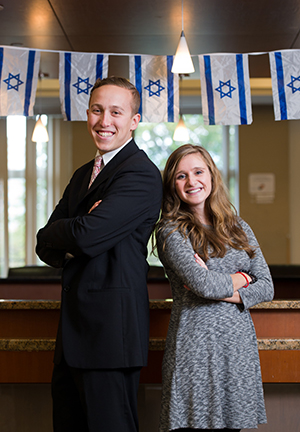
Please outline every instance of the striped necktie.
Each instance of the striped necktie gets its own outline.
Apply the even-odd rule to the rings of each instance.
[[[102,160],[102,156],[100,155],[95,158],[94,163],[93,170],[90,181],[88,188],[90,188],[90,187],[98,175],[101,169]]]

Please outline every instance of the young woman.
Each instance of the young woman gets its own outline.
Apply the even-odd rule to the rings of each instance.
[[[168,159],[164,172],[164,193],[161,218],[156,231],[158,253],[170,282],[173,296],[173,304],[163,363],[163,382],[160,432],[170,431],[219,430],[239,430],[245,428],[256,428],[259,423],[266,423],[266,417],[259,359],[255,330],[249,311],[250,307],[264,301],[271,301],[274,293],[270,272],[252,230],[235,212],[229,200],[220,174],[208,152],[203,147],[186,144],[174,151]]]

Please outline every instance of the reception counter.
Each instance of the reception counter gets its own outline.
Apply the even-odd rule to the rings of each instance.
[[[60,310],[60,271],[48,268],[30,268],[12,269],[7,279],[0,279],[0,383],[49,383],[51,379],[53,354]],[[250,309],[256,330],[264,383],[300,383],[300,266],[270,266],[275,288],[275,296],[272,302],[260,304]],[[161,383],[161,366],[172,304],[170,286],[161,267],[152,267],[149,272],[148,283],[150,318],[150,333],[148,366],[142,369],[141,382],[148,383]]]
[[[24,269],[12,269],[7,279],[0,279],[0,401],[1,407],[0,430],[9,430],[51,431],[51,381],[55,340],[60,311],[60,272],[53,269],[28,268]],[[296,431],[299,427],[300,385],[300,266],[270,266],[275,288],[275,296],[274,301],[256,306],[251,311],[257,334],[268,420],[268,425],[262,425],[257,428],[267,432]],[[170,287],[162,268],[150,268],[148,283],[150,318],[150,333],[148,366],[142,369],[139,391],[139,405],[140,431],[147,432],[158,430],[159,415],[161,402],[161,369],[167,331],[172,305]]]
[[[60,300],[35,300],[31,299],[23,300],[17,300],[1,299],[0,304],[0,359],[1,363],[0,374],[0,383],[49,383],[51,378],[53,353],[59,317]],[[255,325],[261,362],[263,381],[267,383],[300,383],[300,300],[276,300],[268,303],[263,303],[254,307],[250,311]],[[142,370],[141,382],[148,383],[161,383],[161,365],[172,304],[172,300],[160,300],[150,299],[149,303],[150,313],[150,326],[149,357],[148,366]]]

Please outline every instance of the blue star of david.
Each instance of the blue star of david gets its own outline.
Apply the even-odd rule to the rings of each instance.
[[[20,80],[20,73],[15,75],[9,73],[8,78],[4,80],[3,80],[7,85],[7,90],[13,89],[17,91],[19,90],[19,86],[23,84],[23,81]],[[11,84],[11,80],[15,80],[18,82],[14,85]]]
[[[226,96],[232,98],[232,92],[237,89],[230,85],[230,80],[229,80],[226,82],[224,82],[220,80],[219,83],[219,87],[214,90],[218,91],[220,93],[220,97],[221,99],[225,97]],[[225,85],[229,89],[226,93],[224,90]]]
[[[89,77],[85,79],[83,79],[78,76],[78,78],[77,83],[73,84],[74,87],[77,88],[77,95],[81,93],[89,94],[89,89],[94,86],[90,84],[89,81]],[[81,83],[87,84],[85,88],[81,88]]]
[[[300,82],[300,76],[296,77],[295,77],[291,75],[291,82],[286,85],[292,89],[292,91],[293,95],[296,91],[300,91],[300,85],[299,87],[295,87],[294,84],[297,80],[298,81]]]
[[[149,85],[143,88],[149,91],[149,97],[154,96],[154,95],[160,97],[160,92],[165,89],[164,87],[160,85],[160,79],[156,80],[158,81],[153,81],[149,79]],[[152,86],[154,86],[158,89],[155,91],[153,90]]]

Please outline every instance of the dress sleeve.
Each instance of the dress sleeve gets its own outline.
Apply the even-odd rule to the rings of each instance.
[[[257,240],[252,230],[246,222],[242,221],[241,224],[248,238],[250,245],[255,248],[255,256],[249,260],[249,268],[239,269],[254,275],[257,279],[257,281],[246,288],[238,289],[245,309],[247,309],[262,302],[272,301],[274,294],[274,288],[272,279],[269,268],[264,257]]]
[[[230,275],[212,270],[207,270],[196,263],[194,256],[195,253],[189,240],[184,238],[177,230],[173,232],[171,227],[158,232],[157,237],[157,245],[159,257],[165,268],[167,273],[171,271],[182,281],[182,285],[186,285],[193,293],[203,298],[215,300],[233,296],[233,285]],[[165,241],[165,248],[163,246]]]

